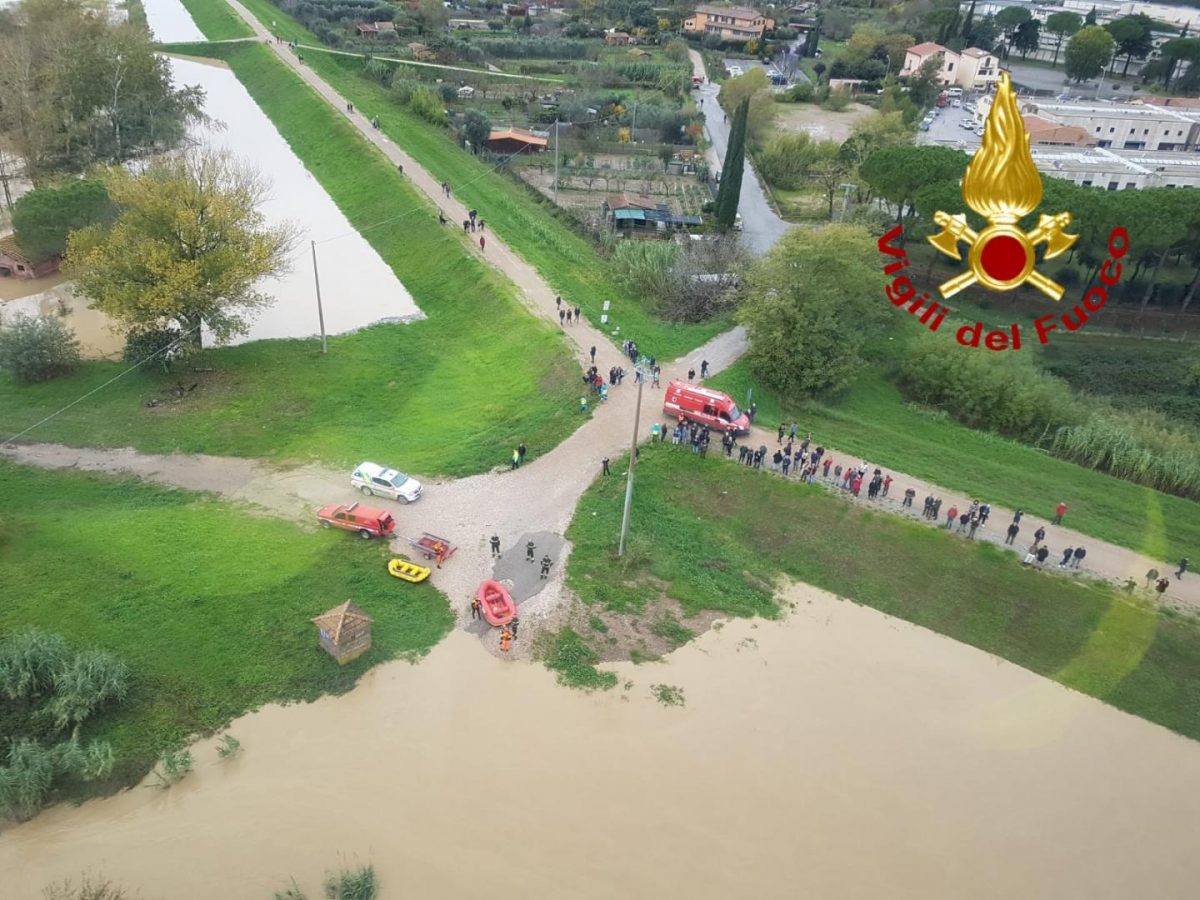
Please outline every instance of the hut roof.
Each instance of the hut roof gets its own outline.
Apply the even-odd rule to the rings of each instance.
[[[30,266],[34,266],[34,260],[25,253],[16,242],[15,236],[11,235],[0,237],[0,253],[8,257],[17,262]]]
[[[351,601],[346,602],[311,620],[318,628],[330,635],[330,639],[336,644],[340,638],[342,630],[348,624],[372,623],[373,619]]]

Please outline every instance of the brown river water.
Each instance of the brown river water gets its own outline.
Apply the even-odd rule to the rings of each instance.
[[[212,739],[193,747],[197,769],[169,791],[141,787],[79,808],[58,807],[0,836],[0,897],[33,899],[48,882],[90,871],[154,898],[263,900],[293,877],[315,897],[324,871],[369,860],[376,868],[383,897],[556,897],[1073,898],[1194,898],[1200,870],[1200,745],[971,648],[811,589],[795,587],[796,611],[783,623],[732,621],[656,664],[618,668],[634,687],[591,696],[559,687],[542,667],[496,660],[465,633],[455,632],[418,665],[395,663],[374,669],[350,695],[292,707],[269,707],[236,721],[230,730],[245,746],[234,760],[218,761]],[[687,705],[665,708],[649,692],[655,682],[682,687]]]

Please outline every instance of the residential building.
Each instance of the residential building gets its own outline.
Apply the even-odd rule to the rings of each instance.
[[[761,40],[766,32],[774,30],[775,21],[752,9],[741,7],[727,7],[711,5],[699,5],[693,14],[682,21],[682,28],[685,32],[701,34],[718,34],[723,40],[742,41],[753,39]]]
[[[508,155],[523,153],[528,154],[544,152],[549,144],[548,138],[523,129],[511,127],[493,129],[485,143],[485,148],[492,152]]]
[[[911,77],[919,73],[926,62],[933,58],[940,58],[940,65],[937,75],[938,83],[948,86],[958,86],[968,90],[985,89],[999,80],[999,60],[992,54],[978,48],[966,48],[961,54],[933,42],[926,42],[907,48],[905,61],[900,73],[900,77]]]
[[[1046,120],[1038,116],[1028,114],[1022,116],[1026,131],[1030,135],[1030,147],[1065,147],[1086,148],[1096,146],[1098,142],[1086,129],[1075,125],[1064,125]]]
[[[389,33],[395,33],[396,29],[394,23],[389,21],[381,22],[363,22],[357,23],[356,27],[360,36],[369,37],[376,37],[380,34]]]
[[[12,235],[0,237],[0,277],[11,277],[23,279],[31,279],[45,276],[58,271],[61,261],[57,256],[40,262],[35,261],[22,250]]]

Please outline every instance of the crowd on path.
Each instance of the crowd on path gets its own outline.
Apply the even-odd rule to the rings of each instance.
[[[798,441],[798,424],[792,422],[790,427],[780,424],[776,432],[777,447],[773,452],[764,444],[740,443],[738,437],[722,432],[721,443],[725,457],[754,469],[766,469],[782,478],[814,484],[819,480],[827,488],[842,491],[854,499],[864,498],[871,503],[889,499],[895,479],[893,475],[864,461],[844,465],[835,461],[825,447],[815,443],[811,431]],[[943,498],[928,494],[924,499],[920,516],[946,531],[973,541],[978,533],[987,528],[992,511],[990,503],[974,499],[962,510],[953,503],[942,513]],[[666,442],[669,433],[673,445],[690,445],[693,453],[706,457],[711,438],[708,426],[681,421],[673,427],[654,425],[653,438]],[[1048,545],[1046,526],[1038,525],[1022,558],[1022,566],[1044,567],[1054,553]],[[1083,544],[1063,548],[1056,568],[1063,570],[1083,570],[1088,550]],[[1016,547],[1025,513],[1018,508],[1004,531],[1003,545]],[[1161,597],[1171,582],[1152,568],[1146,575],[1147,590],[1152,586]],[[915,516],[916,488],[906,487],[899,504],[901,512]],[[1060,526],[1068,510],[1068,503],[1058,502],[1051,524]],[[1178,581],[1189,570],[1188,558],[1182,558],[1174,575]],[[1132,591],[1131,580],[1125,587]]]

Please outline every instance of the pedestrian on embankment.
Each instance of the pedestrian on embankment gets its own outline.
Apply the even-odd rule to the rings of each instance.
[[[606,457],[602,459],[602,475],[607,477],[610,473],[610,469],[609,467],[610,459]]]
[[[1181,558],[1178,569],[1175,573],[1176,580],[1181,580],[1182,576],[1187,570],[1189,566],[1189,558]]]
[[[1066,502],[1060,502],[1056,508],[1055,512],[1055,516],[1053,520],[1053,524],[1061,524],[1064,516],[1068,509]]]
[[[534,555],[536,546],[533,540],[528,540],[526,547],[526,558],[528,562],[532,562],[534,559]]]
[[[1081,546],[1074,550],[1072,557],[1071,567],[1078,569],[1081,565],[1083,559],[1086,555],[1086,549]]]
[[[490,539],[490,543],[492,555],[493,558],[499,558],[501,555],[500,549],[501,543],[499,536],[494,534]]]
[[[1020,529],[1016,521],[1015,521],[1008,526],[1005,544],[1012,545]]]

